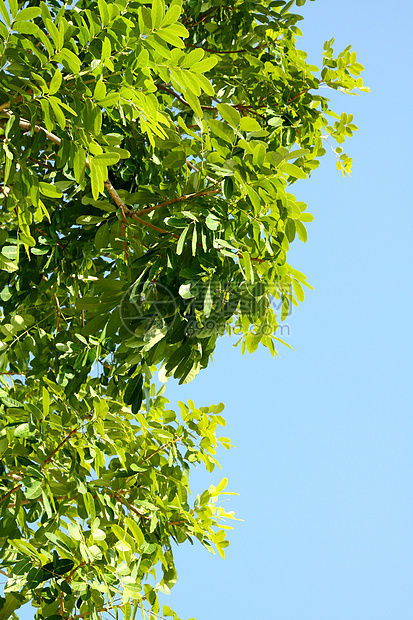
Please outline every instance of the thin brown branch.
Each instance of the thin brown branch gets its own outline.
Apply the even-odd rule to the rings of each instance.
[[[77,570],[85,565],[86,565],[87,562],[85,561],[78,565],[74,568],[72,570],[66,578],[66,581],[69,581],[73,575]]]
[[[195,196],[208,194],[219,193],[219,190],[207,190],[194,194],[181,196],[137,212],[133,212],[123,201],[114,187],[108,178],[104,183],[104,186],[115,203],[121,210],[122,216],[122,220],[127,217],[131,218],[145,226],[164,234],[170,234],[176,238],[179,238],[179,236],[140,218],[140,214],[148,213],[163,206],[177,202],[180,202]],[[43,131],[49,140],[58,145],[62,142],[60,137],[35,124],[34,129],[36,133]],[[27,131],[31,130],[31,123],[24,119],[20,119],[19,126]],[[160,89],[169,92],[188,105],[181,97],[171,89],[162,85],[157,85]],[[216,110],[214,106],[200,106],[204,109],[209,109]],[[87,160],[85,165],[89,168],[89,163]],[[11,112],[7,112],[7,116],[11,116]]]
[[[112,199],[113,199],[116,205],[121,209],[122,215],[129,217],[140,223],[161,233],[171,234],[170,231],[161,228],[151,223],[141,219],[138,214],[133,212],[124,202],[120,197],[116,190],[113,186],[109,180],[107,180],[104,185]]]
[[[309,87],[299,93],[294,97],[287,101],[286,105],[288,105],[292,102],[298,98],[302,95],[306,93],[310,90],[310,87]]]
[[[19,502],[19,505],[25,505],[30,504],[34,501],[26,499]],[[17,502],[13,502],[13,503],[8,504],[7,508],[10,509],[14,508],[17,504]],[[38,501],[43,502],[43,501],[42,497],[38,497],[37,500]],[[57,499],[59,498],[54,498]]]
[[[146,208],[136,212],[136,215],[140,216],[146,214],[163,207],[178,202],[182,202],[198,196],[209,195],[219,193],[220,190],[202,190],[202,191],[173,198],[158,204],[151,207]]]
[[[32,157],[29,157],[29,160],[40,165],[49,169],[53,170],[55,169],[54,166],[46,162],[36,159]]]
[[[132,213],[130,216],[131,218],[145,226],[157,231],[163,234],[173,234],[171,235],[179,239],[179,235],[176,235],[167,230],[161,228],[149,222],[142,219],[137,215]]]
[[[163,84],[157,84],[156,86],[158,90],[162,90],[172,95],[177,99],[184,105],[188,107],[190,107],[190,106],[182,96],[181,96],[172,89]],[[201,109],[206,110],[210,110],[218,112],[214,106],[210,106],[200,105]],[[195,47],[197,46],[192,46]]]
[[[42,467],[42,469],[51,461],[54,456],[60,449],[79,429],[77,426],[76,428],[71,431],[67,436],[66,438],[61,441],[58,445],[51,453],[44,463]]]
[[[124,603],[120,603],[112,605],[111,605],[97,610],[97,613],[101,613],[110,611],[114,609],[121,608],[124,606]],[[91,615],[92,612],[85,612],[87,613],[71,616],[70,615],[70,620],[78,620],[84,618],[86,618]]]
[[[141,518],[148,520],[151,518],[146,515],[146,514],[140,511],[132,504],[118,495],[118,493],[115,493],[114,496],[116,500],[125,506],[134,513]]]
[[[0,503],[2,503],[8,497],[12,494],[14,493],[22,487],[22,483],[21,483],[10,490],[3,496],[0,499]]]
[[[185,43],[185,46],[188,47],[196,49],[201,49],[206,52],[217,54],[228,54],[241,53],[245,53],[249,51],[245,49],[235,50],[230,50],[220,51],[202,47],[203,46],[188,44],[190,43]]]
[[[8,576],[7,572],[3,571],[4,570],[0,569],[0,574],[1,574],[6,577],[8,578]]]
[[[195,23],[191,23],[186,26],[188,29],[196,27],[199,24],[209,17],[210,17],[221,7],[215,7],[211,9],[203,16],[203,17],[196,22]],[[186,22],[191,18],[189,16],[183,23],[185,26]]]
[[[57,321],[57,331],[60,331],[60,306],[58,298],[55,292],[53,293],[56,307]]]
[[[186,161],[187,165],[198,173],[200,173],[200,170],[193,164],[187,160]],[[205,178],[211,182],[215,185],[219,184],[220,182],[207,175]]]
[[[286,105],[290,104],[293,101],[298,98],[302,95],[313,89],[313,87],[308,87],[299,93],[294,97],[287,101]],[[319,83],[319,85],[325,83],[325,81],[324,80],[320,80]]]
[[[54,134],[48,131],[44,128],[38,125],[34,125],[34,132],[38,134],[41,130],[46,134],[47,139],[60,146],[61,142],[61,138]],[[32,127],[31,123],[24,119],[20,119],[19,123],[19,127],[26,131],[30,131]],[[12,115],[10,113],[8,116]]]
[[[141,465],[149,460],[155,455],[167,447],[168,445],[173,444],[179,442],[182,438],[183,437],[179,437],[171,441],[170,441],[164,444],[159,448],[152,453],[147,457],[140,462],[140,466]]]

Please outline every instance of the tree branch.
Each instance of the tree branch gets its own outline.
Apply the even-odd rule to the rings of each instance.
[[[184,105],[188,107],[191,107],[182,96],[181,96],[177,93],[171,88],[163,84],[157,84],[156,86],[158,90],[162,90],[172,95],[177,99]],[[205,110],[209,110],[216,111],[217,113],[217,109],[213,106],[210,106],[200,105],[201,109]],[[193,46],[191,47],[195,47],[197,46]]]
[[[186,161],[187,165],[192,169],[199,173],[200,173],[200,171],[197,167],[187,160]],[[218,181],[207,175],[204,177],[215,185],[219,184],[220,181]]]
[[[21,483],[10,490],[3,496],[0,499],[0,503],[2,503],[5,499],[18,490],[22,487],[22,483]]]
[[[228,50],[222,51],[214,50],[209,48],[205,48],[201,46],[193,45],[185,42],[185,46],[188,47],[196,49],[201,49],[206,52],[217,54],[225,54],[244,53],[249,51],[245,49],[235,50]]]
[[[73,429],[66,438],[62,440],[59,444],[51,453],[44,463],[42,467],[42,469],[51,461],[54,456],[67,441],[77,432],[78,432],[79,428],[78,427],[74,429]]]
[[[104,186],[115,203],[121,210],[123,223],[126,224],[126,217],[133,219],[143,225],[163,234],[170,234],[176,238],[179,238],[179,236],[140,218],[140,215],[148,213],[152,211],[176,202],[180,202],[196,196],[219,193],[219,190],[206,190],[196,193],[177,197],[161,203],[152,207],[135,212],[128,207],[121,198],[109,179],[104,182]],[[34,129],[35,133],[43,131],[48,139],[60,147],[61,142],[61,138],[56,135],[35,124]],[[20,119],[19,126],[27,131],[31,130],[31,123],[24,119]],[[171,89],[162,85],[158,85],[159,89],[169,92],[188,105],[180,96]],[[203,106],[204,109],[211,109],[216,110],[214,106]],[[90,169],[89,163],[86,159],[86,167]],[[9,111],[5,114],[10,117],[12,113]]]
[[[183,437],[178,437],[173,440],[168,442],[164,444],[152,453],[147,457],[140,462],[140,466],[141,465],[146,462],[155,455],[161,451],[169,445],[172,444],[179,442],[182,438]]]
[[[153,206],[141,210],[133,213],[135,215],[140,216],[146,214],[163,207],[178,202],[180,202],[191,199],[191,198],[205,195],[209,195],[219,193],[220,190],[204,190],[202,191],[173,198]]]

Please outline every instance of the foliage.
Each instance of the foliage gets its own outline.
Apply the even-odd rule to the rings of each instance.
[[[242,350],[254,351],[260,343],[276,354],[277,326],[304,297],[305,276],[287,263],[288,246],[296,237],[306,242],[306,224],[313,218],[288,190],[291,184],[310,175],[326,152],[322,141],[334,140],[338,169],[349,173],[352,162],[339,145],[356,129],[351,115],[333,113],[321,87],[352,93],[364,88],[355,52],[348,48],[335,57],[331,40],[324,44],[322,71],[306,62],[306,54],[295,46],[302,16],[291,12],[294,2],[193,0],[79,1],[72,5],[55,0],[23,2],[0,0],[1,77],[0,106],[1,169],[0,292],[2,303],[0,361],[2,376],[0,435],[0,535],[2,572],[8,576],[0,616],[4,620],[29,599],[38,608],[37,619],[97,617],[113,607],[129,618],[138,612],[149,618],[177,615],[165,605],[160,611],[158,592],[168,592],[176,580],[172,544],[195,539],[224,556],[226,519],[234,518],[215,502],[225,492],[226,478],[189,504],[189,467],[201,462],[212,472],[218,443],[229,448],[229,439],[217,436],[223,405],[199,408],[181,403],[178,417],[151,379],[156,367],[163,382],[172,376],[186,384],[208,365],[220,334],[237,333]]]

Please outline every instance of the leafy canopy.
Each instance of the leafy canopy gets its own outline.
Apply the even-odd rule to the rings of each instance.
[[[212,472],[218,445],[230,447],[229,438],[219,436],[223,406],[202,407],[181,403],[178,415],[151,380],[156,367],[163,382],[172,376],[186,384],[208,365],[220,334],[237,333],[242,350],[254,351],[260,343],[276,354],[277,326],[304,297],[305,276],[286,262],[289,245],[296,237],[305,243],[311,215],[289,190],[291,184],[310,175],[330,144],[343,175],[351,170],[351,160],[339,146],[355,131],[352,115],[337,114],[329,108],[328,88],[350,93],[363,88],[360,64],[350,46],[335,57],[332,40],[324,44],[322,70],[307,63],[305,53],[296,47],[301,16],[290,11],[306,1],[257,1],[143,0],[80,0],[76,3],[0,1],[0,137],[1,141],[0,284],[1,305],[0,390],[0,559],[3,572],[8,578],[1,601],[0,620],[11,617],[24,602],[33,601],[38,619],[97,618],[111,608],[127,617],[177,617],[167,605],[160,609],[159,592],[168,593],[176,580],[173,545],[195,540],[224,556],[228,514],[217,502],[226,489],[226,479],[189,501],[189,467],[201,462]]]

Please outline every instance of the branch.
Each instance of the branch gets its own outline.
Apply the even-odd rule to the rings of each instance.
[[[74,429],[73,429],[65,439],[60,442],[58,446],[54,449],[44,463],[42,467],[42,469],[51,461],[54,456],[67,441],[77,432],[78,432],[79,428],[78,427]]]
[[[56,307],[57,321],[57,331],[60,331],[60,306],[58,298],[55,292],[53,293]]]
[[[230,50],[220,51],[202,47],[202,46],[193,45],[185,42],[185,46],[188,47],[196,49],[201,49],[206,52],[218,54],[228,54],[241,53],[245,53],[249,51],[245,49],[235,50]]]
[[[4,496],[3,495],[0,499],[0,503],[2,503],[5,499],[18,490],[22,487],[22,483],[9,490]]]
[[[134,513],[141,518],[148,520],[151,518],[146,515],[146,514],[141,512],[129,502],[120,497],[119,497],[117,493],[115,493],[114,496],[116,500],[125,506]]]
[[[182,96],[181,96],[172,89],[163,84],[157,84],[156,86],[158,90],[162,90],[172,95],[177,99],[184,105],[188,107],[191,107]],[[211,110],[217,112],[217,110],[214,106],[210,106],[200,105],[201,109],[206,110]],[[195,46],[190,46],[193,47],[197,47]]]
[[[139,211],[135,212],[137,216],[143,215],[151,212],[155,210],[174,203],[188,200],[194,197],[205,195],[209,195],[219,193],[220,190],[204,190],[202,191],[173,198],[158,204],[151,207],[146,208]]]
[[[72,570],[66,578],[66,581],[69,581],[75,572],[80,568],[87,564],[87,562],[85,561],[83,562],[74,568]]]
[[[178,437],[172,441],[170,441],[164,444],[159,448],[152,453],[147,457],[140,462],[140,466],[141,465],[147,461],[155,455],[171,444],[176,443],[182,439],[182,437]]]
[[[218,10],[221,7],[215,7],[211,9],[203,16],[203,17],[196,22],[191,24],[189,24],[186,26],[189,30],[189,28],[193,28],[206,19]],[[185,21],[184,19],[183,26],[190,18],[189,16]]]
[[[200,173],[200,171],[197,167],[187,160],[186,161],[187,165],[192,169],[199,173]],[[205,178],[211,182],[215,185],[219,184],[220,182],[207,175]]]
[[[1,569],[0,570],[0,574],[1,574],[8,578],[8,574],[4,571]]]
[[[194,194],[181,196],[137,212],[132,211],[123,201],[109,179],[104,182],[104,186],[115,203],[121,210],[123,223],[126,223],[126,216],[131,218],[145,226],[164,234],[172,234],[175,238],[179,238],[179,236],[142,219],[139,216],[172,203],[183,201],[195,196],[208,194],[219,193],[219,190],[207,190]],[[61,143],[61,138],[56,135],[35,124],[34,128],[35,134],[42,130],[48,139],[59,146]],[[31,130],[31,123],[24,119],[20,119],[19,126],[27,131]],[[182,98],[171,89],[162,85],[157,86],[161,89],[171,93],[188,105]],[[206,109],[217,110],[213,106],[200,106]],[[11,117],[11,112],[9,111],[5,114]],[[85,167],[90,168],[88,160]]]
[[[48,131],[44,128],[34,124],[34,132],[37,133],[43,131],[48,139],[60,147],[61,142],[61,138],[54,134]],[[25,119],[20,119],[19,123],[19,127],[27,131],[31,131],[32,127],[31,123]],[[11,112],[7,115],[11,117]]]

